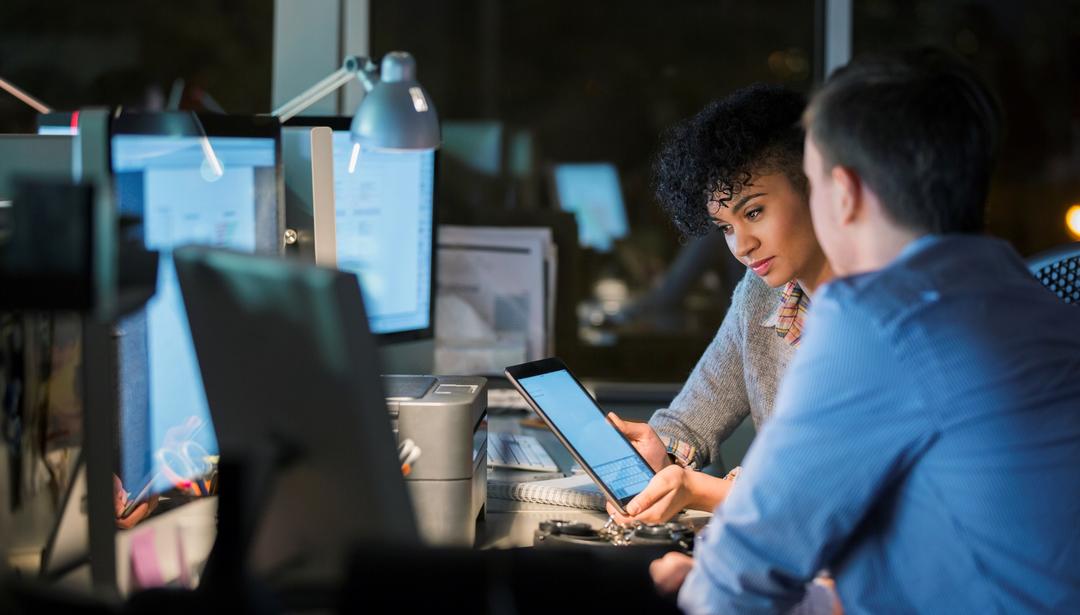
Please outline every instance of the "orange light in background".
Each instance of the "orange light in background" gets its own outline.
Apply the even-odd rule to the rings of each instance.
[[[1075,238],[1080,239],[1080,203],[1072,206],[1067,210],[1065,217],[1066,226],[1069,231]]]

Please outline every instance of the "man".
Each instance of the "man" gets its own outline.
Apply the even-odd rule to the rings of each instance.
[[[994,99],[968,70],[942,54],[927,51],[896,58],[855,62],[836,73],[813,99],[803,119],[807,130],[804,165],[810,184],[814,229],[837,277],[817,291],[801,345],[781,385],[774,417],[766,424],[744,462],[743,471],[690,560],[671,555],[653,563],[653,578],[662,589],[680,586],[679,604],[686,612],[777,613],[797,603],[807,582],[823,569],[830,570],[846,613],[1061,613],[1080,605],[1080,332],[1075,310],[1041,287],[1007,243],[979,235],[1000,120]]]

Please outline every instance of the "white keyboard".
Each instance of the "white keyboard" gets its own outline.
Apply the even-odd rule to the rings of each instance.
[[[523,410],[532,411],[531,407],[525,399],[516,389],[510,388],[505,389],[499,388],[489,388],[487,392],[489,409],[518,410]]]
[[[536,437],[528,435],[499,432],[488,432],[488,467],[498,467],[545,472],[556,472],[560,469],[540,443]]]

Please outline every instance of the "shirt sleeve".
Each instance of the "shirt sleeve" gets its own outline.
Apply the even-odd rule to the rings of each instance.
[[[660,436],[665,446],[667,452],[679,466],[697,469],[696,462],[696,449],[691,443],[682,441],[669,435],[664,434]]]
[[[679,594],[679,606],[687,613],[774,613],[788,610],[802,599],[806,585],[845,545],[878,497],[906,470],[931,438],[917,384],[902,367],[885,331],[840,294],[827,287],[819,292],[807,323],[807,332],[781,386],[774,415],[762,430],[743,463],[739,487],[732,490],[695,550],[695,564]]]
[[[674,444],[685,455],[688,451],[690,456],[682,460],[683,464],[698,469],[712,462],[716,454],[716,446],[728,437],[750,412],[743,371],[744,333],[746,326],[746,311],[749,306],[749,283],[745,276],[734,291],[731,305],[715,337],[698,362],[684,386],[668,408],[657,410],[649,423],[668,445]]]

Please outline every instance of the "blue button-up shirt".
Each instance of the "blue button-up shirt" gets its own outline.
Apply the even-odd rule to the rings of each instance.
[[[822,569],[830,568],[846,613],[1080,613],[1080,309],[1065,304],[1032,277],[1016,254],[1005,242],[975,235],[920,238],[883,270],[833,281],[815,293],[802,344],[782,383],[775,412],[749,451],[739,480],[695,550],[695,564],[680,593],[679,604],[688,613],[768,613],[786,610],[800,599],[806,582]]]

